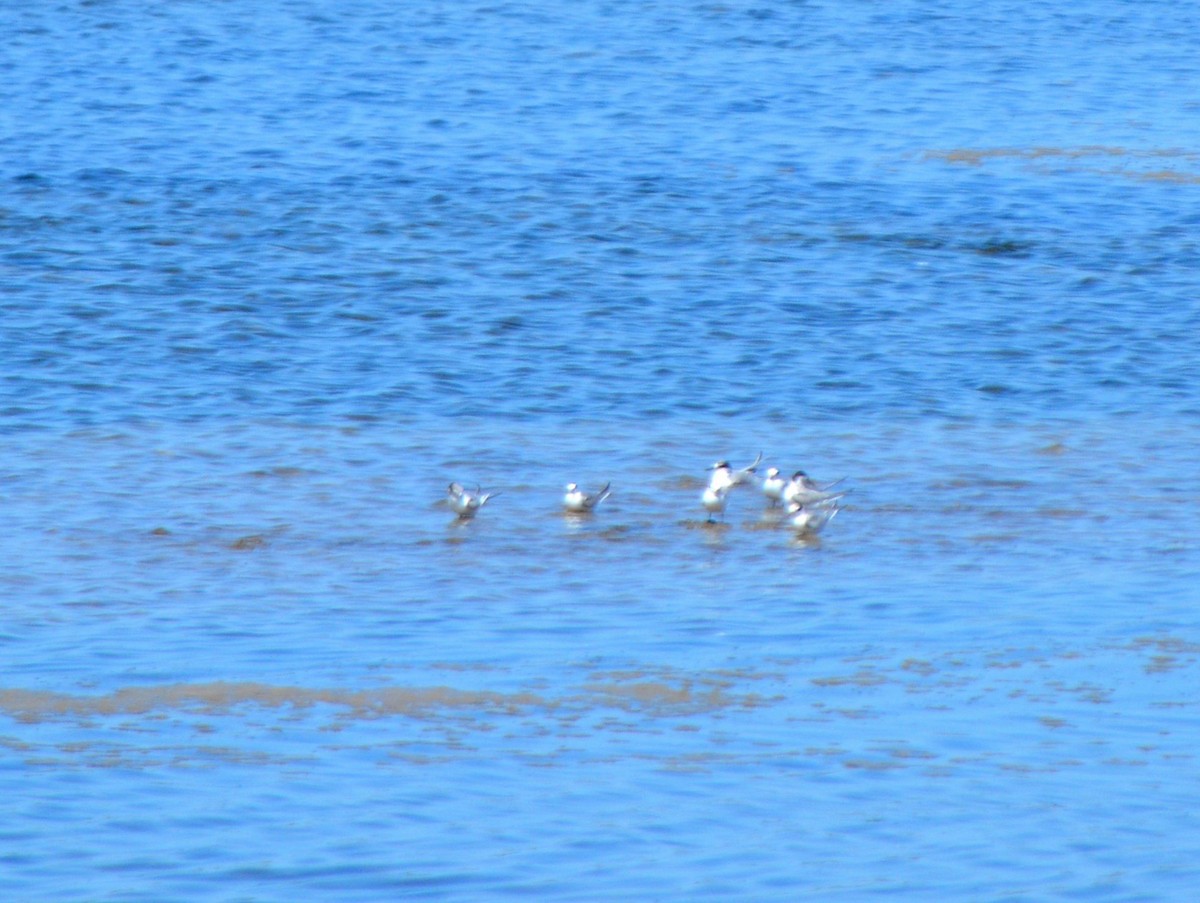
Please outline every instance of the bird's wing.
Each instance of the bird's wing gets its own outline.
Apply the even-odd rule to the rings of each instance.
[[[752,464],[747,467],[742,469],[742,473],[754,473],[757,468],[763,459],[763,453],[760,451]]]

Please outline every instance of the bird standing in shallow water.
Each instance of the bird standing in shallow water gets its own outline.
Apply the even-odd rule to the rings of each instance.
[[[762,459],[762,454],[760,453],[754,462],[745,468],[734,471],[728,461],[722,460],[717,462],[709,468],[713,473],[709,483],[709,488],[713,489],[730,488],[748,481],[752,476]]]
[[[798,535],[814,535],[820,532],[823,528],[841,509],[837,504],[826,504],[815,507],[793,506],[789,508],[788,522]]]
[[[475,493],[468,492],[462,485],[456,482],[451,482],[447,491],[449,503],[460,519],[467,519],[473,517],[476,513],[488,500],[497,496],[499,492],[483,493],[481,489],[477,486]]]
[[[702,505],[708,513],[707,523],[715,523],[713,514],[720,514],[723,521],[729,491],[731,487],[730,485],[715,487],[711,485],[704,492],[701,499]]]
[[[762,483],[762,490],[769,503],[769,507],[776,508],[782,504],[784,491],[788,481],[782,476],[778,467],[771,467],[767,471]]]
[[[830,492],[831,487],[837,484],[840,480],[822,487],[812,481],[804,471],[797,471],[783,489],[783,502],[789,506],[789,513],[792,507],[800,507],[817,503],[834,501],[843,497],[846,492]]]
[[[610,495],[610,483],[606,483],[598,492],[590,494],[580,489],[575,482],[567,484],[563,502],[564,507],[568,513],[586,513],[591,511],[601,502]]]
[[[718,461],[710,468],[713,472],[708,485],[701,498],[702,504],[709,514],[708,523],[714,523],[713,515],[719,513],[723,518],[727,501],[728,492],[734,487],[748,481],[754,473],[762,458],[761,452],[752,464],[745,468],[734,471],[728,461]]]

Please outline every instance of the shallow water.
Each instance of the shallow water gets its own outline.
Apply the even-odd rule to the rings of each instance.
[[[0,193],[4,550],[0,571],[0,890],[13,899],[552,898],[1188,898],[1200,877],[1194,827],[1198,576],[1196,210],[1195,23],[1123,7],[740,6],[528,5],[401,10],[364,3],[139,7],[118,2],[0,13],[10,40]],[[707,525],[698,498],[713,459],[747,463],[760,451],[780,468],[847,480],[846,507],[817,540],[796,541],[749,487],[734,492],[724,524]],[[451,479],[501,492],[474,521],[459,524],[441,502]],[[592,518],[558,513],[563,483],[616,489]]]

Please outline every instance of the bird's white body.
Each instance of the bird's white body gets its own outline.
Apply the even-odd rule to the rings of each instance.
[[[830,492],[828,486],[820,487],[802,471],[797,471],[783,489],[782,499],[789,509],[822,503],[836,501],[844,496],[845,492]]]
[[[718,461],[710,468],[713,472],[708,485],[701,498],[702,504],[709,514],[708,520],[712,522],[714,513],[724,515],[728,492],[734,487],[750,480],[762,458],[761,452],[754,462],[746,468],[734,470],[727,461]]]
[[[812,507],[800,506],[793,506],[788,509],[788,523],[797,534],[806,535],[816,535],[842,509],[835,504],[826,504]]]
[[[458,514],[459,518],[464,519],[473,517],[482,506],[490,499],[494,497],[499,493],[484,493],[477,488],[475,494],[468,491],[460,484],[455,482],[450,484],[447,491],[449,503],[452,509]]]
[[[703,493],[701,499],[702,504],[709,515],[709,521],[713,521],[713,515],[720,514],[723,518],[727,502],[730,485],[715,487],[711,485]]]
[[[762,458],[761,452],[754,462],[747,467],[735,471],[727,461],[718,461],[710,468],[713,472],[709,482],[709,489],[727,489],[746,482],[750,480]]]
[[[708,489],[714,491],[726,491],[739,483],[728,463],[720,462],[712,468],[713,472],[709,482]]]
[[[563,503],[565,510],[570,513],[583,513],[590,512],[602,501],[610,495],[610,483],[606,485],[596,493],[588,493],[580,489],[576,483],[569,483],[566,487]]]
[[[763,493],[772,507],[777,507],[783,502],[783,494],[788,482],[782,475],[777,467],[771,467],[767,471],[761,485]]]

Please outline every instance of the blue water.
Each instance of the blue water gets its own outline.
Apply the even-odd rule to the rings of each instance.
[[[752,899],[1192,899],[1200,882],[1196,739],[1200,725],[1200,483],[1194,466],[1200,439],[1200,14],[1153,4],[693,4],[613,2],[401,5],[376,0],[138,4],[116,0],[0,8],[0,426],[4,438],[0,596],[0,898],[17,900]],[[769,464],[846,482],[846,507],[817,540],[795,540],[750,487],[734,491],[724,524],[706,526],[698,495],[714,459],[746,464],[761,450]],[[451,479],[501,492],[473,522],[457,523],[441,501]],[[559,514],[562,484],[613,482],[614,496],[587,520]]]

